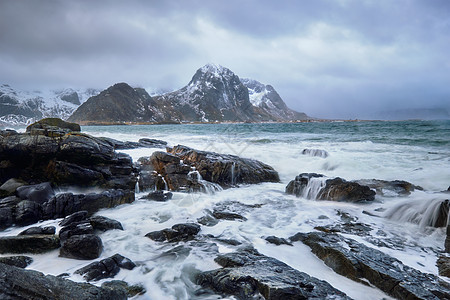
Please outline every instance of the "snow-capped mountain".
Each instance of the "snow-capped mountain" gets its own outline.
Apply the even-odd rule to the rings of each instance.
[[[82,103],[92,96],[99,92],[93,89],[80,90],[68,89],[40,91],[23,91],[15,89],[5,83],[0,86],[0,125],[26,125],[39,119],[49,117],[58,117],[62,119],[68,118],[78,107]]]
[[[248,90],[250,103],[255,107],[255,111],[260,114],[261,118],[271,120],[283,121],[286,120],[301,120],[309,118],[306,114],[297,112],[289,109],[279,95],[271,85],[265,85],[253,79],[243,78],[240,80]]]

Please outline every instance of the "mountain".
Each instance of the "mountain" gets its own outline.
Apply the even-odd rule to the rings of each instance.
[[[241,81],[248,90],[249,94],[249,100],[255,108],[255,110],[263,119],[280,121],[289,120],[304,120],[309,118],[306,114],[297,112],[289,109],[274,88],[270,85],[265,85],[255,80],[246,78],[242,78]]]
[[[62,119],[66,119],[76,110],[79,105],[98,92],[94,89],[80,90],[69,89],[38,91],[23,91],[15,89],[5,83],[0,86],[0,125],[27,125],[39,119],[49,117],[57,117]]]
[[[68,120],[72,122],[78,122],[83,124],[90,123],[141,122],[221,122],[225,121],[242,122],[277,121],[303,120],[309,118],[304,114],[295,112],[288,108],[272,86],[264,85],[256,81],[247,79],[242,80],[230,70],[221,66],[209,64],[197,70],[188,85],[176,91],[152,97],[143,89],[133,88],[125,83],[116,84],[96,96],[91,98],[79,107]]]

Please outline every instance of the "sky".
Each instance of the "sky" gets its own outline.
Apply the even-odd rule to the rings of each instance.
[[[318,118],[367,118],[384,111],[430,108],[450,110],[450,0],[232,0],[126,1],[0,0],[0,82],[24,90],[72,87],[105,89],[117,82],[126,82],[133,86],[166,91],[179,89],[188,83],[197,69],[210,62],[227,67],[240,77],[251,78],[273,86],[290,108]]]

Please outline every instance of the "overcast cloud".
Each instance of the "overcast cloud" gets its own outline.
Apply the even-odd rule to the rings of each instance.
[[[187,84],[197,69],[207,63],[215,63],[228,67],[240,77],[249,77],[274,86],[289,107],[316,117],[341,118],[360,118],[373,116],[373,112],[390,109],[433,107],[450,108],[450,0],[335,0],[285,1],[255,0],[199,1],[191,0],[169,1],[35,1],[0,0],[0,82],[22,89],[73,87],[77,88],[88,87],[103,89],[117,82],[126,82],[134,86],[175,90]]]

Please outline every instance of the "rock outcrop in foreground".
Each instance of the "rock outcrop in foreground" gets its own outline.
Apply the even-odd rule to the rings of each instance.
[[[378,250],[370,248],[349,238],[345,238],[339,235],[320,232],[313,232],[311,233],[299,233],[289,238],[292,242],[297,241],[301,241],[310,247],[313,253],[323,260],[325,264],[331,268],[337,273],[347,277],[355,281],[363,283],[367,280],[372,284],[389,295],[398,299],[450,299],[450,285],[444,282],[434,275],[430,274],[425,274],[404,264],[400,261]]]
[[[275,259],[261,254],[252,248],[245,248],[237,252],[230,253],[219,256],[214,260],[224,268],[200,273],[197,277],[197,283],[205,287],[210,288],[217,292],[235,296],[239,299],[259,299],[261,296],[268,300],[283,299],[351,299],[342,292],[334,288],[326,282],[310,276],[305,273],[301,272],[290,267],[284,263]]]
[[[39,272],[31,270],[25,270],[16,267],[10,266],[0,263],[0,298],[5,300],[28,299],[65,299],[88,300],[123,300],[127,299],[127,294],[125,290],[104,288],[85,283],[76,283],[72,281],[50,275],[45,275]]]

